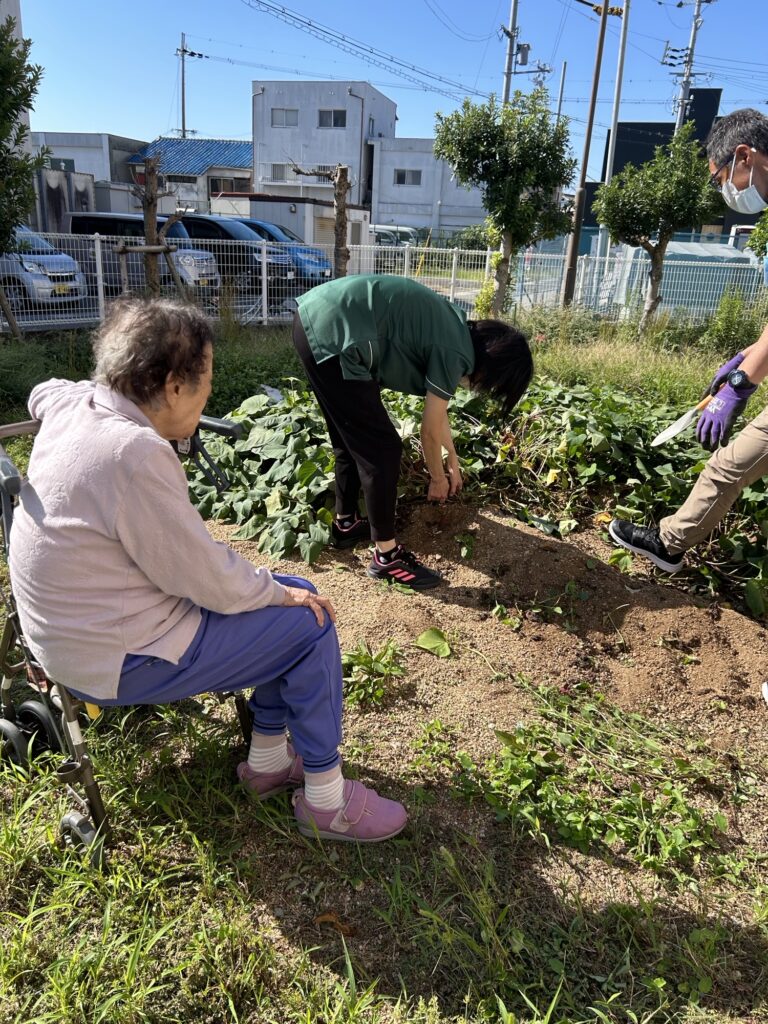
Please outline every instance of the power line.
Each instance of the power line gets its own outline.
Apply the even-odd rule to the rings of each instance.
[[[423,0],[426,6],[434,16],[451,34],[464,41],[474,43],[481,43],[485,42],[497,34],[495,30],[486,35],[478,36],[465,33],[436,2],[436,0]]]
[[[378,66],[389,72],[419,85],[424,85],[423,79],[427,78],[434,83],[431,90],[454,100],[458,98],[456,94],[471,94],[487,98],[487,94],[469,89],[463,84],[449,79],[396,57],[296,13],[288,8],[265,0],[241,0],[241,2],[252,9],[269,15],[320,40],[361,59],[372,66]]]
[[[283,66],[279,66],[216,55],[206,54],[196,51],[186,50],[185,55],[189,57],[227,64],[232,66],[253,68],[314,79],[345,82],[349,80],[349,76],[334,75],[324,72]],[[427,83],[407,84],[400,82],[382,82],[373,80],[369,83],[391,89],[407,89],[417,91],[437,91]]]

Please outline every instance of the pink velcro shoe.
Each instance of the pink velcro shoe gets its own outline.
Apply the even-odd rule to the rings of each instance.
[[[292,746],[288,743],[288,752],[292,756],[292,760],[288,767],[279,772],[271,773],[258,773],[251,769],[246,762],[239,763],[236,769],[239,780],[247,790],[259,800],[263,800],[289,789],[294,789],[303,784],[304,778],[303,762],[301,756],[296,754]]]
[[[306,801],[303,788],[293,795],[294,812],[300,832],[305,836],[353,842],[376,842],[390,839],[401,832],[407,821],[407,813],[402,804],[382,797],[358,781],[344,780],[344,801],[341,808],[329,811],[315,808]]]

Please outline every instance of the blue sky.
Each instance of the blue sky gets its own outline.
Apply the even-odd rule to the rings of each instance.
[[[398,136],[432,136],[435,111],[450,112],[461,102],[417,87],[251,7],[245,0],[135,0],[129,5],[107,0],[22,0],[23,33],[33,40],[33,59],[46,69],[31,123],[35,131],[107,131],[149,140],[180,127],[179,60],[174,54],[184,30],[189,48],[207,55],[207,59],[187,60],[187,126],[206,136],[249,139],[251,82],[255,79],[340,78],[369,81],[398,103]],[[387,0],[386,4],[360,0],[281,0],[287,8],[387,53],[482,93],[501,90],[505,44],[499,37],[499,26],[509,18],[510,0]],[[706,74],[698,83],[723,87],[722,112],[750,105],[768,113],[768,84],[766,0],[714,0],[703,7],[704,21],[697,44],[697,69]],[[531,44],[531,59],[553,66],[547,82],[555,102],[563,60],[567,61],[564,112],[570,116],[574,152],[580,159],[599,19],[578,0],[519,0],[520,40]],[[674,48],[688,46],[693,0],[632,0],[628,54],[621,112],[624,120],[670,120],[677,81],[659,62],[667,39]],[[612,106],[620,20],[610,17],[596,119],[597,123],[589,165],[590,177],[598,175]],[[529,90],[531,75],[518,75],[514,87]],[[247,65],[270,65],[274,70]]]

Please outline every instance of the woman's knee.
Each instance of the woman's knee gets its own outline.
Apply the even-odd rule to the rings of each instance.
[[[316,587],[309,581],[304,578],[296,576],[285,575],[273,573],[273,579],[284,586],[293,587],[307,590],[313,593],[317,593]]]

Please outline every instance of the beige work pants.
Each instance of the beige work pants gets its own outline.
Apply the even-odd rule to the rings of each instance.
[[[742,489],[768,473],[768,407],[739,433],[730,444],[715,451],[699,477],[684,504],[674,514],[660,521],[660,536],[669,553],[681,552],[696,545],[709,535],[735,501]]]

